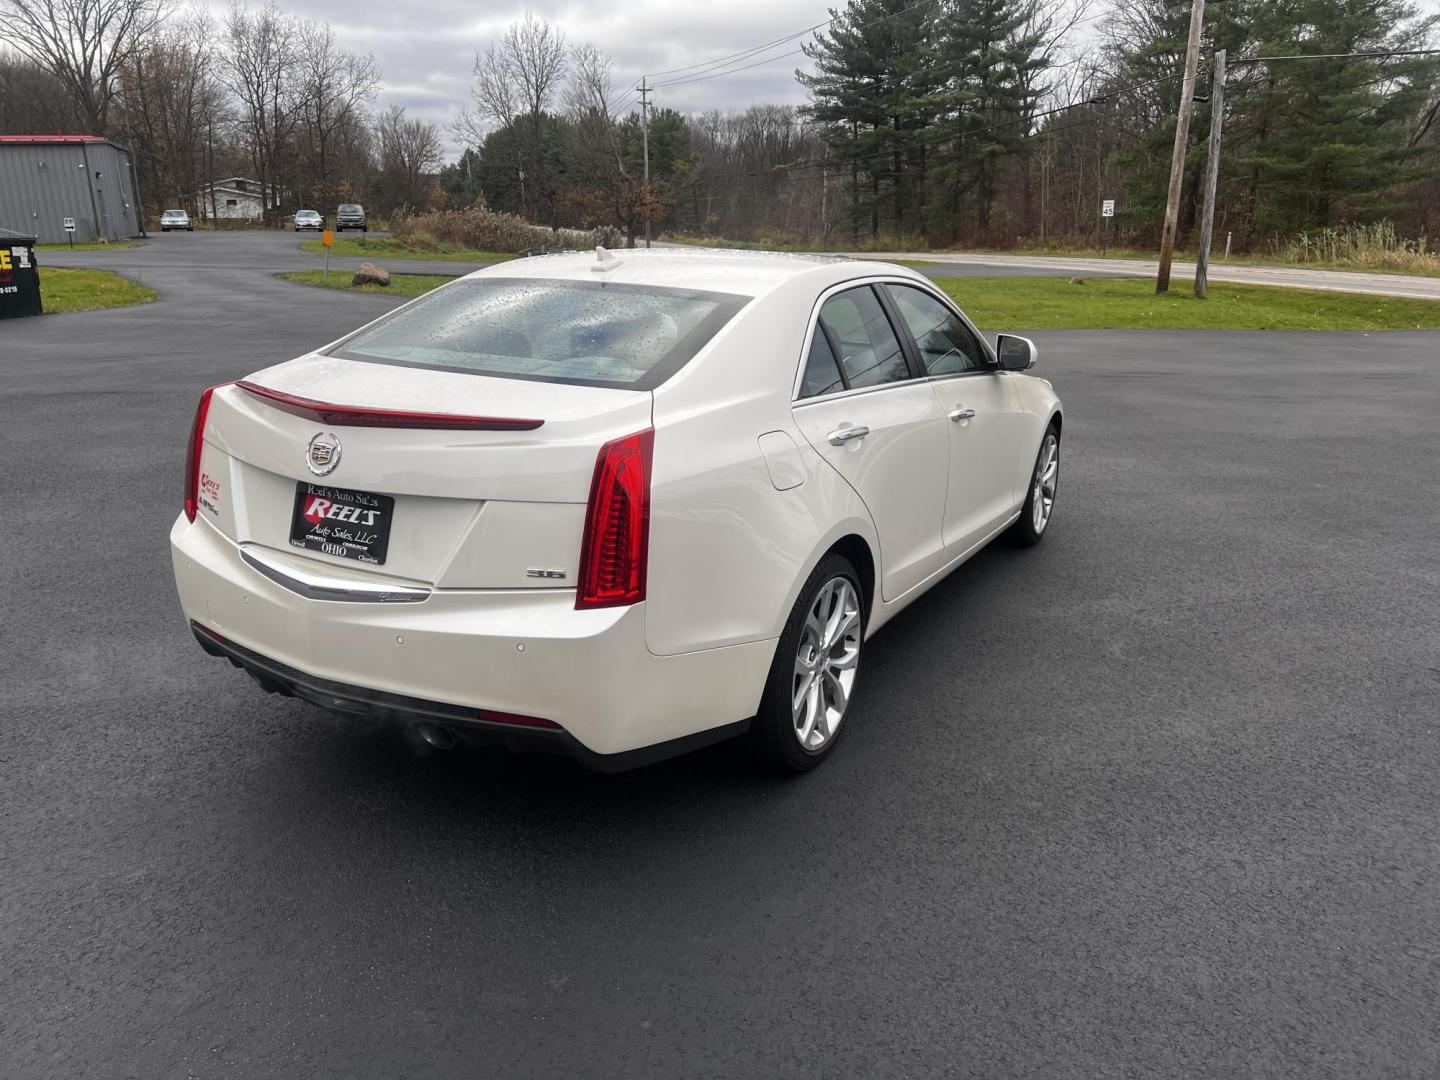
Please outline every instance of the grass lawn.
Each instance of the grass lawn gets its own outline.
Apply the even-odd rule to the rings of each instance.
[[[987,328],[1081,328],[1373,330],[1440,328],[1440,301],[1405,299],[1350,293],[1219,283],[1210,283],[1208,300],[1196,300],[1188,288],[1173,287],[1165,296],[1155,296],[1153,279],[1087,279],[1083,285],[1071,285],[1066,278],[1024,278],[978,277],[941,279],[935,283],[953,297],[978,325]]]
[[[155,290],[142,286],[116,273],[101,270],[42,267],[40,273],[42,305],[46,314],[77,312],[147,303],[156,299],[158,294]]]
[[[293,282],[339,290],[383,293],[414,298],[455,279],[449,275],[391,274],[391,286],[384,287],[371,284],[356,286],[352,284],[353,270],[332,268],[328,282],[323,280],[323,270],[311,270],[282,273],[279,277]]]
[[[516,258],[514,254],[444,247],[433,250],[421,250],[410,247],[390,237],[351,237],[336,234],[331,250],[332,256],[367,257],[486,263],[505,261]],[[301,250],[323,255],[324,249],[322,238],[312,237],[301,242]]]
[[[79,251],[101,251],[120,250],[138,247],[139,243],[135,241],[125,240],[107,243],[97,242],[75,243],[72,250]],[[69,251],[72,247],[67,243],[36,244],[34,250],[41,252],[50,251]]]

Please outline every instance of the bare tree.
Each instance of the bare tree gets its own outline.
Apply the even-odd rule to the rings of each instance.
[[[553,184],[543,152],[543,129],[546,112],[553,102],[566,74],[566,49],[563,31],[528,13],[522,21],[511,25],[500,41],[491,45],[483,56],[477,53],[474,66],[475,85],[472,89],[472,108],[462,112],[456,123],[456,132],[474,146],[482,145],[486,132],[494,127],[523,133],[515,142],[523,157],[513,165],[530,177],[530,191],[539,196],[539,205],[553,205]]]
[[[235,2],[229,10],[226,25],[225,80],[238,104],[238,125],[244,136],[262,193],[265,217],[269,220],[278,207],[281,172],[291,136],[299,122],[302,87],[298,52],[299,44],[292,23],[273,2],[256,13]]]
[[[372,55],[361,55],[340,49],[330,25],[305,21],[299,27],[300,48],[299,103],[305,140],[304,155],[309,182],[303,185],[305,197],[321,204],[337,197],[336,145],[338,134],[360,116],[379,88],[380,73]]]
[[[581,173],[598,181],[613,173],[623,178],[625,170],[618,143],[615,119],[612,115],[613,97],[611,77],[612,61],[588,42],[575,48],[571,55],[571,75],[563,96],[569,124],[570,156]]]
[[[22,54],[0,50],[0,133],[31,133],[35,132],[84,133],[89,129],[87,121],[82,118],[64,84],[47,69]]]
[[[612,79],[612,59],[588,42],[571,49],[570,76],[564,95],[565,110],[576,122],[593,113],[612,119],[613,94]]]
[[[0,0],[0,38],[49,72],[63,85],[92,134],[109,135],[111,106],[116,95],[119,72],[154,31],[162,18],[165,0]]]
[[[419,207],[424,205],[434,171],[438,168],[442,158],[438,128],[434,124],[418,119],[407,119],[404,108],[393,106],[378,118],[376,125],[380,143],[381,172],[387,195],[393,206]]]
[[[224,125],[226,110],[224,88],[219,81],[214,22],[204,9],[198,9],[171,23],[144,44],[120,70],[119,119],[126,140],[136,154],[136,167],[144,179],[141,188],[152,207],[185,205],[203,211],[197,197],[217,128]]]

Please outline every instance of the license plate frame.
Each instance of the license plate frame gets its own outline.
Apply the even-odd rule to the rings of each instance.
[[[377,566],[385,565],[393,522],[395,501],[393,497],[376,493],[298,481],[291,516],[289,540],[291,546]]]

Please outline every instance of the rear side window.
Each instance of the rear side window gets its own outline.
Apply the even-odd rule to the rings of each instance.
[[[799,396],[805,398],[836,392],[844,388],[835,355],[826,338],[823,327],[817,325],[810,348]]]
[[[848,388],[860,388],[908,379],[910,374],[900,343],[879,301],[869,285],[837,293],[823,304],[819,318],[838,354],[838,360]]]
[[[646,390],[657,386],[692,358],[749,299],[730,294],[602,282],[472,277],[436,290],[377,324],[350,337],[332,349],[330,354],[353,360],[466,372],[488,376]]]

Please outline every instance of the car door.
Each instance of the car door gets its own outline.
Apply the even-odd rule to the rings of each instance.
[[[794,407],[795,422],[812,446],[850,483],[870,511],[880,542],[878,557],[881,596],[888,601],[904,593],[940,567],[943,555],[942,527],[949,469],[948,425],[932,388],[915,374],[899,334],[874,286],[867,284],[838,290],[825,298],[814,321]]]
[[[942,532],[946,561],[959,556],[983,540],[1014,511],[1017,504],[1015,481],[1024,425],[1011,373],[999,370],[985,346],[963,318],[937,295],[922,286],[891,281],[884,286],[902,323],[909,332],[930,385],[947,420],[949,458],[948,487]]]

